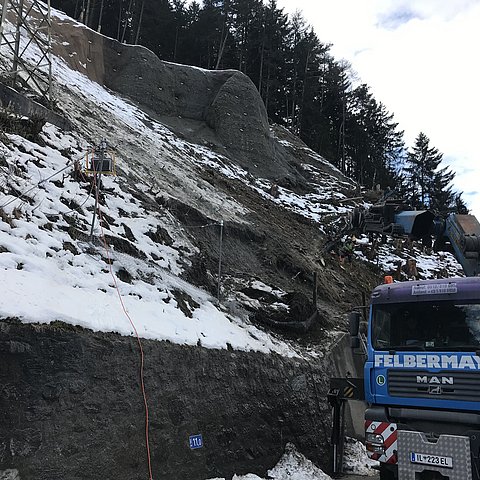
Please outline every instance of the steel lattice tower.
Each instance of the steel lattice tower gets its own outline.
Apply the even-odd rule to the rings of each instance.
[[[52,102],[52,75],[51,52],[51,9],[50,0],[43,2],[36,0],[0,0],[1,9],[0,34],[0,52],[5,49],[10,55],[1,54],[2,58],[10,58],[10,64],[6,66],[7,81],[13,86],[18,86],[35,90],[50,106]],[[13,30],[7,31],[7,21],[15,26]]]

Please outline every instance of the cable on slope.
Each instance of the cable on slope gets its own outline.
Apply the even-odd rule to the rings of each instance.
[[[101,209],[98,200],[99,188],[95,188],[98,208],[99,222],[101,230],[101,234],[105,251],[108,261],[109,271],[114,283],[115,288],[123,310],[133,329],[136,337],[139,348],[141,364],[140,367],[140,373],[141,389],[144,403],[145,413],[145,433],[147,457],[149,476],[149,480],[153,480],[152,472],[151,459],[149,440],[149,412],[147,399],[144,380],[144,353],[142,344],[138,332],[134,323],[126,308],[122,297],[118,287],[117,281],[112,269],[112,263],[108,244],[107,244],[102,223]],[[95,174],[93,183],[95,184],[96,180],[96,176]]]

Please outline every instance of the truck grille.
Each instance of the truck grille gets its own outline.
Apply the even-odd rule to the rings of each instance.
[[[388,375],[388,391],[391,396],[396,396],[414,398],[435,398],[445,400],[467,401],[478,402],[480,395],[480,372],[464,371],[441,371],[437,373],[418,370],[389,370]]]

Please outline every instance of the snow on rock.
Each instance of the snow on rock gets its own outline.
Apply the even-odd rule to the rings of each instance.
[[[436,252],[431,250],[423,249],[417,244],[408,244],[408,242],[401,239],[394,239],[388,238],[384,244],[378,245],[374,245],[368,239],[367,235],[363,235],[356,240],[355,256],[364,261],[375,265],[379,267],[385,275],[393,275],[395,280],[405,280],[409,279],[404,270],[407,259],[411,259],[415,260],[419,280],[441,278],[464,276],[463,269],[453,254],[446,252]]]
[[[91,184],[73,179],[73,163],[67,155],[77,157],[81,155],[78,138],[48,125],[41,134],[45,147],[15,135],[8,135],[9,143],[0,146],[4,161],[10,168],[4,176],[3,191],[10,193],[1,197],[0,246],[0,277],[5,289],[0,300],[0,317],[16,317],[26,322],[42,322],[62,321],[98,331],[111,331],[130,336],[136,329],[141,337],[192,345],[200,344],[212,348],[226,348],[228,344],[239,350],[275,351],[288,356],[296,355],[291,347],[272,338],[252,325],[226,313],[209,294],[177,277],[189,261],[187,251],[194,252],[195,248],[181,232],[173,219],[158,212],[147,212],[132,188],[120,178],[103,177],[104,200],[101,209],[105,218],[95,225],[94,238],[112,238],[110,246],[88,240],[94,202]],[[175,238],[168,245],[151,239],[159,228],[166,231],[175,229]],[[131,248],[130,254],[125,254],[119,246]],[[186,303],[186,307],[180,309],[180,302]]]
[[[326,474],[303,455],[299,452],[293,444],[288,443],[285,448],[285,453],[274,468],[268,471],[268,477],[277,480],[331,480],[331,477]]]
[[[276,466],[267,472],[267,478],[271,480],[333,480],[326,474],[298,451],[292,443],[288,443],[285,448],[285,453],[280,459]],[[261,477],[250,473],[243,475],[234,475],[232,480],[265,480]],[[208,480],[226,480],[223,478],[216,478]]]
[[[239,476],[235,475],[232,477],[232,480],[263,480],[262,478],[254,474],[245,474],[247,475],[243,475]]]
[[[267,478],[273,480],[331,480],[331,477],[326,474],[303,455],[299,452],[293,444],[288,443],[285,448],[285,452],[275,467],[268,471]],[[352,438],[347,437],[345,447],[344,473],[349,474],[354,474],[368,477],[376,475],[377,471],[373,469],[379,463],[368,458],[365,447],[362,443]],[[245,475],[234,475],[233,480],[264,480],[255,474],[247,474]],[[226,480],[224,479],[209,479],[212,480]]]
[[[190,240],[190,236],[167,209],[147,210],[144,204],[158,205],[158,191],[166,199],[173,198],[192,204],[207,217],[243,222],[248,209],[198,176],[198,170],[207,165],[226,178],[240,181],[271,201],[318,221],[322,210],[330,212],[331,189],[303,196],[282,188],[278,199],[265,192],[272,183],[260,178],[252,181],[247,171],[230,163],[228,159],[206,148],[180,139],[162,124],[151,118],[131,102],[108,90],[78,71],[72,70],[62,58],[53,55],[52,62],[57,97],[65,113],[71,117],[75,129],[68,134],[47,123],[36,142],[8,132],[0,143],[2,162],[2,185],[0,234],[0,278],[5,286],[0,305],[0,316],[18,318],[25,322],[43,322],[62,321],[92,329],[131,335],[136,329],[142,337],[215,348],[231,347],[243,350],[274,351],[283,355],[296,356],[294,348],[255,327],[244,318],[228,314],[212,296],[179,278],[198,251]],[[117,158],[118,177],[103,177],[100,211],[93,229],[94,242],[89,241],[89,230],[95,203],[93,179],[74,178],[75,163],[81,168],[86,148],[102,139],[119,146]],[[37,46],[31,44],[25,58],[33,64],[41,57]],[[14,26],[6,21],[5,29],[13,32]],[[62,14],[53,12],[58,19],[65,20]],[[59,41],[65,47],[65,38]],[[287,308],[279,302],[278,308]]]
[[[343,468],[345,473],[366,476],[373,476],[377,474],[377,470],[372,467],[378,466],[380,462],[370,459],[367,455],[366,449],[364,444],[355,439],[350,437],[346,437]]]

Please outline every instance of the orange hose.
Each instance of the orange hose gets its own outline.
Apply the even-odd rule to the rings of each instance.
[[[149,480],[153,480],[152,472],[150,448],[149,443],[149,412],[144,380],[144,353],[141,341],[136,327],[125,306],[118,287],[117,281],[112,269],[112,263],[111,261],[109,247],[106,241],[102,224],[102,219],[100,205],[98,199],[99,189],[95,187],[97,200],[99,222],[101,230],[101,234],[106,254],[108,261],[109,271],[112,277],[122,308],[134,331],[137,341],[139,347],[141,363],[140,368],[141,389],[145,408],[145,435],[147,456],[149,475]],[[96,181],[96,175],[94,175],[94,186]]]

